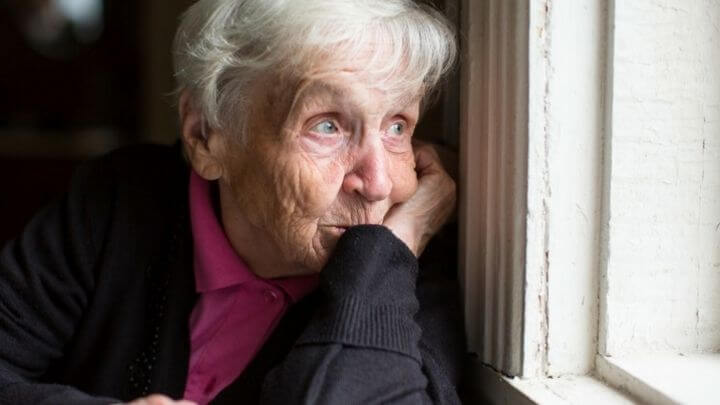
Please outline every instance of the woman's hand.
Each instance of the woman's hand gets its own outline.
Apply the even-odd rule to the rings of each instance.
[[[418,187],[414,195],[407,201],[392,207],[386,216],[383,224],[387,227],[400,239],[407,244],[410,249],[417,257],[421,254],[429,240],[445,223],[455,209],[456,195],[456,186],[454,181],[443,168],[438,154],[434,147],[429,144],[420,144],[415,147],[416,170],[418,178]]]
[[[137,399],[127,404],[128,405],[198,405],[194,402],[186,400],[182,400],[176,401],[164,395],[159,394],[156,394]]]

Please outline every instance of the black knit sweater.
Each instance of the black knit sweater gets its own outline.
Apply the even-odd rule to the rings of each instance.
[[[192,265],[192,247],[187,204],[187,169],[177,148],[143,146],[116,152],[80,168],[66,197],[37,215],[20,236],[0,251],[0,404],[108,404],[160,392],[178,399],[184,392],[190,350],[188,320],[196,298]],[[220,394],[213,403],[323,404],[378,403],[458,403],[455,387],[463,350],[456,284],[432,269],[422,269],[418,278],[418,263],[409,249],[386,228],[379,226],[358,226],[346,231],[321,276],[320,289],[292,307],[243,374]]]

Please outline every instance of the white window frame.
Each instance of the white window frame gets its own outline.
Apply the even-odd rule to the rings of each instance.
[[[466,325],[469,351],[475,355],[469,365],[467,383],[470,393],[494,403],[675,403],[694,400],[687,394],[710,385],[691,371],[701,367],[720,375],[720,355],[699,355],[695,357],[659,356],[615,359],[603,355],[606,276],[609,165],[612,147],[613,0],[462,0],[460,30],[463,47],[460,80],[460,277],[465,293]],[[655,372],[659,363],[676,369],[672,373]],[[667,387],[669,379],[673,386],[688,385],[684,391]]]

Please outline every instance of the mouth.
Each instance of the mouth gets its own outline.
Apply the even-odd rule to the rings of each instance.
[[[343,234],[349,227],[350,226],[342,225],[320,225],[320,227],[325,228],[331,233],[339,236]]]

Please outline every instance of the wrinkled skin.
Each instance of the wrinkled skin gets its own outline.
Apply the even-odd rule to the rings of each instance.
[[[361,60],[320,68],[310,68],[302,77],[290,78],[271,73],[256,83],[252,98],[254,102],[247,126],[247,136],[243,142],[233,135],[211,130],[204,141],[197,136],[199,119],[186,100],[181,100],[181,116],[186,149],[195,171],[208,180],[218,180],[222,223],[233,246],[257,274],[263,277],[280,277],[320,272],[339,238],[347,227],[360,224],[385,224],[418,255],[429,238],[447,218],[454,205],[454,185],[440,165],[437,156],[426,148],[412,149],[412,133],[418,120],[420,89],[401,90],[374,86],[378,80],[368,73]],[[419,176],[425,191],[417,193]],[[416,159],[423,164],[416,173]],[[417,194],[416,201],[408,201]]]
[[[410,198],[417,186],[414,158],[410,141],[419,108],[417,100],[400,109],[395,109],[395,100],[385,96],[380,90],[366,88],[368,79],[359,71],[344,70],[328,72],[312,72],[300,83],[286,118],[278,117],[272,102],[261,104],[255,120],[249,126],[250,138],[246,145],[227,145],[231,156],[225,160],[228,173],[252,173],[252,175],[231,176],[221,179],[220,190],[223,221],[227,229],[245,228],[246,220],[252,226],[254,235],[271,242],[284,258],[299,267],[289,270],[300,272],[318,272],[325,263],[344,227],[360,224],[380,224],[391,207]],[[406,128],[402,134],[388,134],[390,126],[398,123]],[[330,128],[328,134],[312,129],[323,124]],[[247,239],[235,247],[241,252]]]

